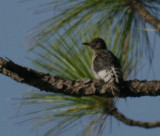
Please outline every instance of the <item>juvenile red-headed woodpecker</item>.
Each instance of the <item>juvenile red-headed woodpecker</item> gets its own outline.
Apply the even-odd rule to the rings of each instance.
[[[98,37],[96,38],[94,38],[91,42],[85,43],[82,44],[89,46],[92,50],[94,54],[92,60],[92,70],[96,79],[102,79],[104,82],[109,83],[117,83],[119,84],[122,80],[123,82],[123,74],[121,68],[120,62],[118,58],[110,51],[107,48],[106,44],[104,40]]]

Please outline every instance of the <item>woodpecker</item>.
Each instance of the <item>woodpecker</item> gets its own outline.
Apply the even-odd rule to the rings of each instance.
[[[92,70],[94,75],[96,79],[100,79],[107,83],[117,83],[117,84],[121,83],[122,80],[123,82],[123,74],[121,68],[120,62],[116,56],[110,51],[107,48],[106,44],[104,40],[98,37],[97,37],[92,40],[92,41],[87,43],[83,43],[83,44],[88,46],[92,49],[94,56],[93,54],[92,61]]]

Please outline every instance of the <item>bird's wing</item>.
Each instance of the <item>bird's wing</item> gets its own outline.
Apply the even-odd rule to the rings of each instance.
[[[108,50],[104,51],[100,53],[96,54],[96,56],[93,62],[94,70],[97,74],[98,74],[99,78],[103,79],[106,82],[113,82],[114,79],[116,83],[117,82],[120,82],[118,81],[123,80],[123,74],[121,68],[121,66],[119,60],[115,57],[113,53]]]

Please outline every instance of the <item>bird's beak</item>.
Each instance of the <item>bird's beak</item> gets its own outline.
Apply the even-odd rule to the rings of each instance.
[[[83,43],[81,44],[89,46],[89,43]]]

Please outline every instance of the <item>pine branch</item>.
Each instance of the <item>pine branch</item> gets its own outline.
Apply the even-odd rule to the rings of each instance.
[[[118,111],[118,110],[113,103],[110,102],[110,103],[106,101],[105,108],[105,113],[115,117],[116,119],[122,122],[127,125],[140,127],[147,128],[151,128],[160,127],[160,121],[150,122],[136,121],[128,118],[124,115]]]
[[[1,73],[21,83],[24,83],[35,87],[48,92],[53,92],[64,93],[64,94],[80,96],[95,95],[105,97],[112,97],[116,96],[114,92],[119,92],[117,97],[130,97],[151,96],[156,96],[160,95],[160,81],[144,81],[134,80],[124,81],[124,82],[121,86],[121,87],[114,86],[110,84],[107,84],[102,81],[96,80],[93,81],[89,79],[74,80],[74,81],[67,79],[63,79],[56,76],[51,76],[51,75],[36,71],[26,67],[15,64],[13,61],[4,59],[0,57],[0,73]]]
[[[131,7],[133,7],[143,19],[147,22],[151,24],[159,31],[160,31],[160,20],[159,20],[155,17],[144,7],[143,3],[139,0],[129,0],[127,1],[130,6],[131,4]]]
[[[151,128],[160,127],[160,121],[150,122],[136,121],[128,118],[121,113],[115,108],[111,111],[113,112],[110,112],[110,115],[113,115],[117,120],[121,121],[126,124],[132,126],[136,126],[146,128]]]

